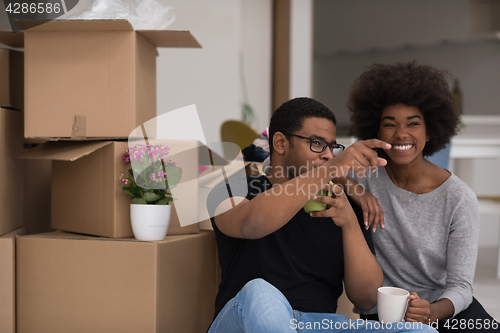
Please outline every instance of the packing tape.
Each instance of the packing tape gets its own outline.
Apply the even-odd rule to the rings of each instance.
[[[75,121],[72,128],[72,133],[71,138],[75,140],[85,140],[87,139],[86,130],[86,116],[75,116]]]

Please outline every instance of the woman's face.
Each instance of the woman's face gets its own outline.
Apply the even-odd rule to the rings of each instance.
[[[399,103],[399,104],[387,106],[382,113],[379,131],[379,139],[392,145],[391,149],[384,150],[392,161],[400,165],[404,165],[409,163],[422,156],[422,152],[426,143],[429,139],[427,134],[423,115],[417,107],[409,106]]]

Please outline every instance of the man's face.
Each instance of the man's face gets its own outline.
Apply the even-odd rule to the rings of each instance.
[[[289,137],[289,148],[285,155],[286,171],[287,178],[291,179],[311,169],[314,165],[315,167],[327,161],[333,157],[332,150],[328,147],[321,153],[314,152],[310,149],[311,145],[311,140],[304,139],[293,136]],[[332,121],[324,118],[309,117],[305,119],[301,130],[291,134],[299,135],[306,138],[322,140],[328,143],[334,143],[336,140],[336,127]]]

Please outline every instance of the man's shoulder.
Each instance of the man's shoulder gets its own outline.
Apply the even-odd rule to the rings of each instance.
[[[271,188],[272,186],[267,176],[263,175],[247,175],[248,190],[250,195],[254,197],[267,190]]]
[[[246,177],[249,184],[252,182],[253,183],[260,184],[264,184],[269,182],[269,179],[264,175],[247,175]]]

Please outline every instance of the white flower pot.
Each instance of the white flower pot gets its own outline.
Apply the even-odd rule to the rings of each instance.
[[[157,241],[162,240],[165,238],[169,225],[171,213],[171,205],[159,205],[137,204],[130,204],[130,213],[133,232],[136,239],[147,241]]]

